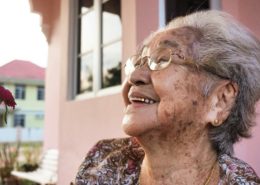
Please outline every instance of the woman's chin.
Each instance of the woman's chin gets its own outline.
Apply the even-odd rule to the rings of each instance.
[[[122,126],[123,130],[127,135],[132,136],[138,136],[140,133],[141,135],[141,133],[140,129],[136,128],[137,127],[132,124],[123,123]]]
[[[143,126],[141,125],[143,124],[139,124],[133,121],[128,120],[125,116],[122,123],[123,132],[124,131],[127,135],[132,136],[137,136],[141,134],[145,131]]]

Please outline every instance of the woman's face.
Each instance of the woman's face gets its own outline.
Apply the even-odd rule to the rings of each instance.
[[[126,77],[123,89],[123,95],[125,103],[125,114],[123,120],[123,128],[126,133],[133,136],[138,136],[149,131],[159,129],[169,129],[173,132],[180,133],[181,130],[188,130],[189,127],[196,130],[199,129],[204,129],[205,125],[204,120],[207,108],[206,100],[201,91],[202,86],[205,76],[189,69],[187,66],[171,63],[168,67],[157,71],[151,71],[146,64],[137,68]],[[142,54],[144,56],[150,56],[153,52],[155,50],[161,47],[165,47],[169,48],[173,51],[177,50],[181,51],[180,55],[184,56],[186,59],[190,57],[190,46],[195,42],[195,36],[189,28],[178,28],[180,29],[170,30],[166,32],[160,33],[153,37]],[[175,58],[180,64],[182,59],[180,58]]]

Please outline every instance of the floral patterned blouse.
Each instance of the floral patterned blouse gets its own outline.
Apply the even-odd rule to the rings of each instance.
[[[135,138],[131,137],[132,138],[115,139],[103,140],[98,142],[89,152],[80,167],[78,173],[76,177],[76,185],[139,185],[138,180],[140,172],[142,161],[144,157],[144,152],[141,147],[138,143]],[[234,157],[229,156],[224,154],[224,155],[219,156],[218,161],[220,168],[220,180],[218,185],[255,185],[260,184],[260,180],[254,171],[249,165],[242,161]]]

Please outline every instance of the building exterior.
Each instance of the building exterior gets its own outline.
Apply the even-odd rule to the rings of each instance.
[[[17,105],[14,111],[10,110],[10,112],[8,115],[7,123],[6,127],[0,129],[0,142],[9,141],[13,141],[17,139],[21,139],[23,141],[37,141],[42,140],[43,131],[44,115],[44,87],[45,69],[34,64],[28,61],[15,60],[0,67],[0,82],[3,86],[11,91],[15,98]],[[17,127],[19,127],[22,129],[18,137],[16,133]]]
[[[46,72],[46,109],[44,137],[44,148],[56,148],[60,151],[59,168],[58,172],[59,180],[58,185],[67,184],[74,180],[76,172],[86,153],[94,143],[103,138],[125,137],[120,125],[123,113],[123,104],[120,93],[120,85],[125,77],[120,72],[126,58],[134,53],[138,46],[146,36],[163,25],[173,17],[197,8],[204,9],[218,9],[228,12],[252,30],[255,35],[260,39],[260,25],[257,19],[260,12],[260,0],[245,1],[241,0],[218,0],[200,1],[207,3],[202,6],[194,1],[182,1],[185,4],[177,4],[181,1],[173,0],[61,0],[30,0],[32,11],[38,13],[42,16],[42,27],[49,44],[49,51],[48,68]],[[256,134],[260,132],[260,117],[256,117],[258,125],[253,132],[253,137],[240,143],[236,147],[236,155],[243,159],[253,166],[260,175],[259,146],[260,136]],[[256,110],[260,111],[259,105]],[[196,7],[191,9],[191,5]]]

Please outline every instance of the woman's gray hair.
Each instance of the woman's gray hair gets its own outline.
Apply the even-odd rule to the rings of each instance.
[[[199,67],[213,74],[230,80],[239,86],[239,92],[234,106],[228,118],[219,127],[210,127],[209,136],[212,144],[218,154],[224,153],[229,154],[233,154],[233,144],[238,141],[241,137],[250,137],[250,128],[254,125],[255,111],[255,105],[260,96],[260,43],[249,31],[249,30],[240,24],[229,15],[223,12],[214,10],[207,11],[197,12],[184,17],[180,17],[170,22],[164,30],[183,27],[189,27],[199,32],[200,36],[192,48],[193,52],[193,59]],[[213,85],[206,84],[204,90],[205,96]]]

